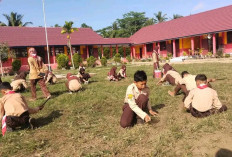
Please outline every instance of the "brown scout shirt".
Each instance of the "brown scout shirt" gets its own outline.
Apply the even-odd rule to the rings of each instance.
[[[168,74],[172,76],[175,80],[175,84],[178,85],[178,82],[180,84],[184,84],[182,83],[183,81],[181,76],[178,72],[171,70],[170,70],[162,77],[161,81],[164,81],[166,77]]]
[[[40,72],[39,65],[38,67],[37,59],[33,58],[34,57],[29,57],[28,60],[28,62],[30,70],[29,75],[29,79],[38,79],[42,77],[38,76]]]
[[[219,109],[223,106],[218,98],[217,92],[211,88],[208,87],[203,89],[197,88],[196,88],[190,91],[189,95],[186,98],[184,102],[184,106],[187,108],[190,108],[190,104],[192,104],[192,107],[201,112],[204,112],[214,108]]]

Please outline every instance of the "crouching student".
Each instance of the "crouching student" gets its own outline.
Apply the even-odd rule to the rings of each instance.
[[[78,77],[73,75],[70,73],[69,73],[66,75],[67,81],[65,84],[70,94],[72,94],[72,92],[76,92],[80,90],[82,87],[79,81],[79,78]]]
[[[126,78],[126,67],[127,66],[123,65],[122,66],[117,75],[117,76],[119,80],[122,79]]]
[[[12,88],[8,82],[3,82],[0,86],[1,93],[4,95],[1,99],[0,110],[0,117],[1,121],[3,118],[5,122],[6,123],[2,125],[2,128],[9,132],[14,130],[18,127],[25,128],[31,127],[33,130],[33,126],[32,121],[35,119],[30,118],[30,116],[28,115],[36,113],[43,108],[38,107],[34,108],[32,108],[28,107],[28,105],[25,99],[20,93],[14,93],[16,92],[12,91]]]
[[[210,89],[207,85],[207,77],[203,74],[200,74],[195,77],[197,88],[192,89],[189,93],[184,102],[185,109],[186,107],[194,117],[198,117],[199,118],[209,116],[209,115],[225,111],[227,110],[227,108],[224,104],[223,106],[222,104],[218,98],[217,92],[211,88]]]
[[[11,83],[12,84],[10,84],[13,89],[12,90],[16,92],[21,92],[28,88],[28,86],[26,82],[27,72],[21,72],[17,75],[16,75],[14,79]]]
[[[151,121],[151,119],[147,112],[150,111],[148,112],[152,115],[156,115],[157,113],[153,111],[149,103],[149,89],[146,85],[147,81],[147,76],[145,72],[143,71],[137,71],[134,75],[134,83],[128,86],[126,93],[126,96],[124,102],[123,111],[120,122],[121,127],[125,128],[127,127],[131,127],[137,123],[142,123]]]
[[[113,66],[110,71],[109,73],[108,71],[108,77],[106,77],[110,80],[108,81],[118,81],[117,72],[116,74],[117,67]]]
[[[55,84],[57,81],[57,77],[50,71],[46,71],[45,74],[45,83],[49,83],[48,82],[51,84]]]
[[[79,76],[81,83],[88,84],[89,80],[89,78],[91,78],[90,74],[89,73],[85,73],[85,68],[83,67],[79,69]]]

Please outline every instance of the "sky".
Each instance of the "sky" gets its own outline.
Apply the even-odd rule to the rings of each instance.
[[[48,27],[54,26],[56,24],[63,26],[66,21],[74,21],[74,27],[80,27],[81,23],[85,23],[90,26],[95,30],[101,29],[105,27],[110,26],[116,19],[124,17],[122,15],[131,11],[140,12],[145,12],[148,18],[154,17],[154,13],[161,11],[165,14],[170,18],[175,14],[179,14],[183,16],[186,16],[225,6],[232,5],[232,0],[165,0],[123,0],[44,0],[45,4],[46,22]],[[28,25],[31,27],[44,26],[44,20],[43,13],[42,0],[0,0],[0,21],[6,23],[5,17],[1,14],[10,14],[10,12],[16,12],[20,14],[24,15],[23,22],[33,22],[33,25]]]

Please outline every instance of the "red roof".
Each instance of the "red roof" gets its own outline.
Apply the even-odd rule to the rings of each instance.
[[[45,31],[44,27],[0,27],[0,42],[7,42],[9,46],[13,47],[20,46],[45,46],[46,44]],[[79,30],[78,31],[71,34],[71,41],[72,45],[89,45],[108,44],[117,44],[128,43],[130,39],[126,38],[104,39],[104,38],[89,28],[79,28]],[[67,45],[67,39],[65,34],[61,34],[61,28],[47,28],[49,45]]]
[[[178,38],[191,36],[195,36],[199,34],[203,34],[228,30],[232,30],[232,5],[228,6],[217,9],[196,14],[165,22],[141,28],[140,30],[130,37],[134,44],[148,43],[150,42],[159,41]]]

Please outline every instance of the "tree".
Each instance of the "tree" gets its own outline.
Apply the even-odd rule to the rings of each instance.
[[[54,27],[62,27],[58,25],[60,24],[55,24]]]
[[[145,22],[144,26],[147,26],[155,24],[156,22],[154,18],[150,18]]]
[[[0,21],[0,26],[6,26],[6,24]]]
[[[173,18],[171,19],[175,19],[183,17],[182,15],[177,14],[173,14]]]
[[[65,23],[63,27],[62,26],[61,34],[69,34],[67,36],[68,42],[68,46],[70,50],[71,58],[71,60],[73,68],[74,70],[74,64],[72,54],[71,40],[71,36],[70,36],[74,31],[78,31],[78,29],[76,28],[72,28],[73,22],[71,21],[67,22],[66,20]]]
[[[34,24],[31,22],[25,22],[23,25],[22,18],[23,20],[23,15],[12,12],[11,11],[10,15],[4,14],[2,15],[7,19],[8,23],[8,26],[20,26],[24,27],[28,25],[29,24]],[[0,26],[1,25],[5,25],[6,27],[6,24],[1,22]]]
[[[7,44],[5,43],[1,43],[0,46],[0,61],[1,73],[3,77],[4,75],[2,65],[2,63],[8,60],[8,56],[9,48]]]
[[[93,28],[85,23],[82,23],[81,26],[81,28],[91,28],[91,29]]]
[[[162,13],[160,10],[159,12],[154,14],[155,16],[155,21],[159,22],[158,23],[164,22],[169,18],[165,17],[168,15],[166,14],[162,15]]]

